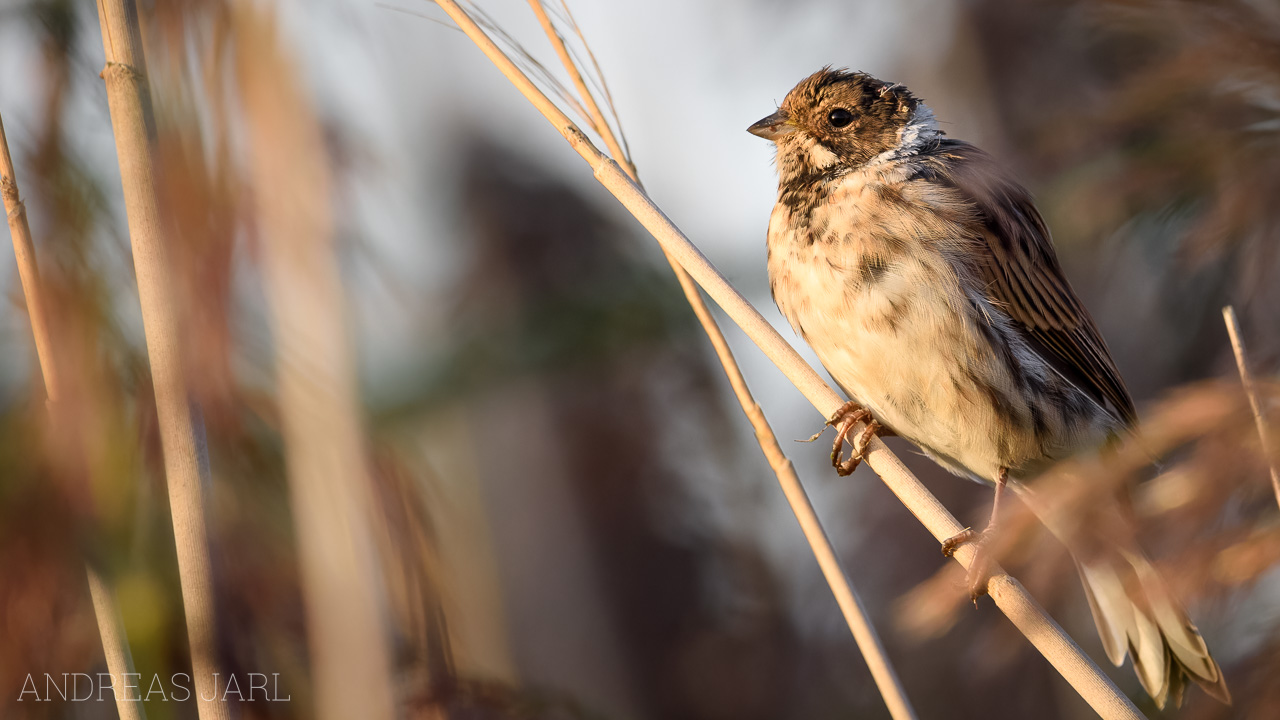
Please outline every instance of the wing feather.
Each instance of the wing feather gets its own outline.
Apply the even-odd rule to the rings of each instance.
[[[989,155],[972,145],[957,140],[940,140],[933,150],[922,155],[922,179],[948,184],[976,210],[972,219],[975,257],[971,258],[973,268],[980,277],[991,302],[1006,312],[1021,327],[1030,345],[1063,374],[1130,425],[1137,419],[1133,403],[1097,327],[1063,274],[1045,224],[1027,191],[1007,177]]]

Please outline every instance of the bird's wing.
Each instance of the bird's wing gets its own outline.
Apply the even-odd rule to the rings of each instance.
[[[976,209],[972,221],[975,252],[967,253],[990,301],[1009,315],[1023,330],[1030,345],[1070,381],[1112,409],[1128,425],[1137,420],[1133,402],[1095,325],[1062,272],[1047,229],[1028,192],[1002,172],[991,157],[977,147],[960,141],[944,140],[923,159],[922,171],[930,181],[948,184]]]

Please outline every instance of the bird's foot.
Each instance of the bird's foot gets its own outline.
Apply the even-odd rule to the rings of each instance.
[[[882,425],[875,420],[869,411],[853,401],[849,401],[836,412],[825,425],[836,427],[836,436],[833,443],[831,461],[839,476],[848,476],[854,472],[862,460],[867,446],[872,438],[885,431]],[[857,423],[865,421],[866,425],[856,439],[851,438],[850,434]],[[849,458],[842,458],[844,445],[847,439],[851,445]]]
[[[975,550],[968,568],[967,581],[971,598],[976,607],[978,597],[987,593],[990,577],[990,553],[987,546],[994,535],[998,524],[1001,498],[1008,481],[1008,467],[1000,467],[995,480],[995,489],[990,517],[984,530],[978,533],[968,528],[942,542],[942,551],[945,557],[952,557],[957,549],[964,544],[972,544]]]
[[[968,544],[974,546],[974,553],[966,575],[966,582],[971,599],[976,606],[978,598],[987,593],[991,573],[990,553],[987,546],[994,535],[995,526],[990,525],[979,533],[968,528],[942,542],[942,554],[951,558],[959,547]]]
[[[946,557],[950,558],[960,546],[972,542],[982,534],[974,530],[970,527],[966,527],[965,529],[943,541],[941,548],[942,554]]]

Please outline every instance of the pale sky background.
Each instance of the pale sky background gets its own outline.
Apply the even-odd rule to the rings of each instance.
[[[952,109],[927,92],[952,35],[952,3],[926,0],[774,3],[727,0],[630,2],[579,0],[571,5],[606,75],[646,188],[667,213],[731,279],[765,311],[764,234],[776,189],[771,146],[743,129],[772,110],[794,83],[825,64],[845,66],[908,83],[929,101],[954,135],[976,138],[965,120],[971,108]],[[432,294],[447,285],[459,260],[452,249],[451,154],[464,128],[478,127],[579,186],[622,219],[626,214],[598,187],[579,158],[462,34],[420,16],[449,20],[432,3],[420,1],[279,0],[282,26],[293,42],[318,105],[370,154],[370,164],[341,198],[356,208],[351,225],[429,306]],[[119,213],[112,140],[100,79],[101,53],[94,27],[86,28],[80,89],[69,113],[75,151],[97,172]],[[378,323],[358,323],[372,366],[422,341],[420,317],[414,330],[395,324],[402,309],[383,293],[364,294],[358,284],[354,293]],[[6,72],[0,80],[0,109],[20,163],[41,79],[36,73]],[[503,0],[480,4],[550,67],[559,68],[525,1]],[[0,67],[39,68],[25,25],[0,22]],[[16,280],[11,256],[0,258],[0,289]],[[927,69],[928,77],[903,77],[903,66]]]
[[[954,34],[954,3],[920,0],[770,2],[733,0],[622,2],[614,0],[575,0],[572,8],[606,76],[643,180],[652,197],[750,300],[811,360],[768,297],[763,240],[777,187],[770,144],[745,132],[746,126],[770,112],[796,82],[824,65],[844,66],[905,83],[932,105],[950,134],[982,142],[982,97],[957,97],[944,76]],[[478,127],[571,182],[633,230],[646,252],[660,262],[656,246],[593,179],[584,163],[460,32],[427,19],[449,20],[434,4],[417,0],[391,0],[384,6],[368,0],[279,0],[283,28],[295,48],[318,106],[367,153],[367,166],[340,190],[340,201],[355,209],[344,222],[372,252],[352,253],[349,276],[363,375],[371,386],[436,345],[455,271],[465,263],[454,239],[453,153],[465,129]],[[110,126],[99,72],[103,58],[95,24],[84,29],[78,92],[68,115],[73,147],[107,189],[122,235],[124,227]],[[757,350],[726,320],[723,325],[757,397],[782,439],[807,437],[821,421],[817,414]],[[5,71],[0,77],[0,108],[20,168],[42,77],[35,73]],[[523,0],[479,3],[547,67],[560,68],[527,5]],[[39,68],[35,45],[24,24],[0,22],[0,68]],[[777,497],[773,553],[781,566],[811,571],[810,562],[792,563],[807,554],[785,504]],[[19,306],[9,302],[0,313],[0,344],[7,348],[25,346],[29,330]],[[810,484],[818,507],[845,507],[857,485],[824,481]],[[811,445],[787,449],[807,477],[827,477],[824,452]],[[18,357],[6,358],[0,392],[18,394],[29,377]],[[0,291],[11,297],[17,282],[10,253],[0,253]],[[123,244],[103,253],[127,278],[129,259]],[[141,334],[135,302],[120,302],[126,324]],[[258,295],[250,289],[239,301],[251,326]],[[398,295],[385,290],[386,270],[395,278]],[[743,421],[744,448],[755,452]],[[838,543],[843,523],[831,524]]]
[[[948,86],[946,65],[954,59],[954,3],[908,0],[772,2],[734,0],[622,2],[615,0],[575,0],[571,6],[607,78],[642,178],[652,197],[729,278],[812,362],[814,356],[795,337],[768,297],[763,240],[776,191],[772,145],[745,132],[746,126],[772,111],[796,82],[824,65],[844,66],[907,84],[933,106],[948,133],[982,143],[989,135],[981,93]],[[454,153],[460,138],[476,126],[576,185],[634,232],[645,252],[661,263],[656,246],[594,180],[584,163],[461,33],[420,16],[449,21],[435,5],[418,0],[388,0],[416,16],[365,0],[280,0],[281,24],[295,48],[317,104],[367,155],[365,167],[339,190],[339,202],[355,209],[343,222],[371,252],[352,253],[348,273],[363,375],[370,386],[437,346],[454,274],[466,261],[454,238]],[[804,477],[819,509],[855,505],[859,482],[833,482],[823,448],[788,443],[811,434],[822,420],[771,364],[726,320],[723,324],[750,385]],[[85,28],[79,91],[68,116],[74,150],[93,168],[113,204],[121,239],[125,228],[105,97],[98,75],[103,59],[95,25]],[[754,527],[781,572],[792,574],[796,595],[812,595],[822,583],[780,492],[761,486],[769,495],[765,533]],[[37,73],[0,73],[0,109],[19,164],[42,79]],[[479,4],[548,66],[559,66],[525,1],[503,0]],[[23,24],[3,21],[0,25],[0,68],[38,68],[36,49]],[[0,347],[24,347],[29,330],[19,305],[8,302],[0,312]],[[5,359],[0,393],[20,394],[28,378],[18,352]],[[0,252],[0,291],[11,298],[17,285],[12,255]],[[247,325],[262,315],[256,292],[249,290],[238,300]],[[103,253],[128,278],[128,251],[120,244]],[[120,302],[125,323],[141,335],[135,300]],[[838,547],[852,529],[848,523],[828,522]],[[745,420],[740,427],[746,452],[756,453]],[[773,484],[762,462],[751,482]],[[382,273],[390,270],[399,294],[387,292]],[[838,616],[826,611],[813,616],[838,623]],[[725,385],[725,403],[739,416]],[[121,293],[136,292],[124,281]]]
[[[643,181],[651,196],[737,287],[817,366],[815,357],[793,333],[769,297],[765,263],[765,232],[776,194],[772,145],[745,132],[747,126],[772,111],[795,83],[824,65],[845,66],[908,84],[933,105],[950,134],[979,141],[980,98],[957,102],[939,82],[953,32],[952,3],[929,0],[767,3],[736,0],[629,2],[580,0],[570,5],[607,79]],[[462,34],[418,17],[366,4],[342,4],[327,12],[304,11],[291,3],[288,25],[306,56],[321,103],[376,143],[382,178],[361,188],[361,220],[380,256],[393,259],[421,300],[417,308],[440,306],[459,258],[451,235],[451,152],[463,128],[476,125],[576,185],[631,229],[659,264],[656,244],[595,181],[579,157]],[[726,507],[726,497],[741,488],[705,488],[728,534],[753,533],[790,587],[797,622],[812,633],[842,639],[843,628],[793,517],[757,451],[746,421],[739,422],[746,467],[760,470],[748,479],[765,505],[748,503],[749,519]],[[861,472],[853,482],[833,480],[823,447],[790,443],[815,431],[823,419],[726,318],[722,324],[753,390],[801,473],[819,511],[857,507],[857,495],[874,477]],[[415,343],[430,343],[419,313],[409,326],[401,305],[376,291],[361,293],[363,316],[359,322],[368,344],[388,350],[371,355],[364,372],[378,372],[378,357],[411,357]],[[525,1],[480,3],[511,34],[552,69],[560,67]],[[828,517],[827,528],[838,548],[867,538],[855,524]],[[399,0],[394,4],[448,22],[433,4]],[[724,398],[735,421],[741,416],[725,384]],[[305,43],[307,37],[334,38],[324,43]]]

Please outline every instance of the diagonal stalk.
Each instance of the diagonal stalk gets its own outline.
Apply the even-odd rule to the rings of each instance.
[[[1280,505],[1280,472],[1275,449],[1271,445],[1271,437],[1267,421],[1247,363],[1246,353],[1238,321],[1233,306],[1226,306],[1222,310],[1244,390],[1249,400],[1256,427],[1260,437],[1262,454],[1269,466],[1271,483],[1278,503]]]
[[[891,715],[896,720],[913,720],[916,716],[892,665],[846,570],[836,554],[799,479],[794,467],[783,451],[769,423],[751,393],[728,344],[692,278],[663,248],[663,252],[678,280],[686,298],[712,344],[742,410],[752,425],[756,438],[792,509],[831,589]],[[541,0],[528,1],[568,73],[588,112],[593,128],[603,139],[613,157],[622,164],[630,179],[639,184],[638,174],[634,162],[625,153],[563,41],[546,12]]]
[[[48,404],[56,402],[59,396],[59,382],[52,354],[49,328],[41,291],[37,260],[24,205],[20,195],[2,120],[0,120],[0,188],[14,246],[15,257],[29,317]],[[126,685],[126,674],[136,674],[125,630],[114,592],[93,566],[86,561],[86,573],[91,599],[108,669],[115,685],[116,678]],[[144,720],[145,714],[137,698],[126,695],[116,695],[117,712],[122,720]]]
[[[0,189],[14,247],[15,258],[28,313],[48,401],[57,401],[59,383],[53,362],[50,344],[50,335],[39,285],[39,275],[34,246],[26,214],[25,206],[20,196],[13,164],[3,126],[0,119]]]
[[[569,118],[533,84],[454,0],[435,1],[518,90],[538,109],[592,169],[595,176],[744,331],[747,335],[825,417],[831,417],[844,402],[777,332],[733,287],[613,160],[601,153]],[[997,567],[988,589],[997,606],[1104,720],[1139,720],[1143,716],[1016,580]],[[869,443],[866,461],[907,508],[940,542],[958,533],[964,528],[877,437]],[[952,556],[967,569],[972,562],[975,549],[964,545]]]

